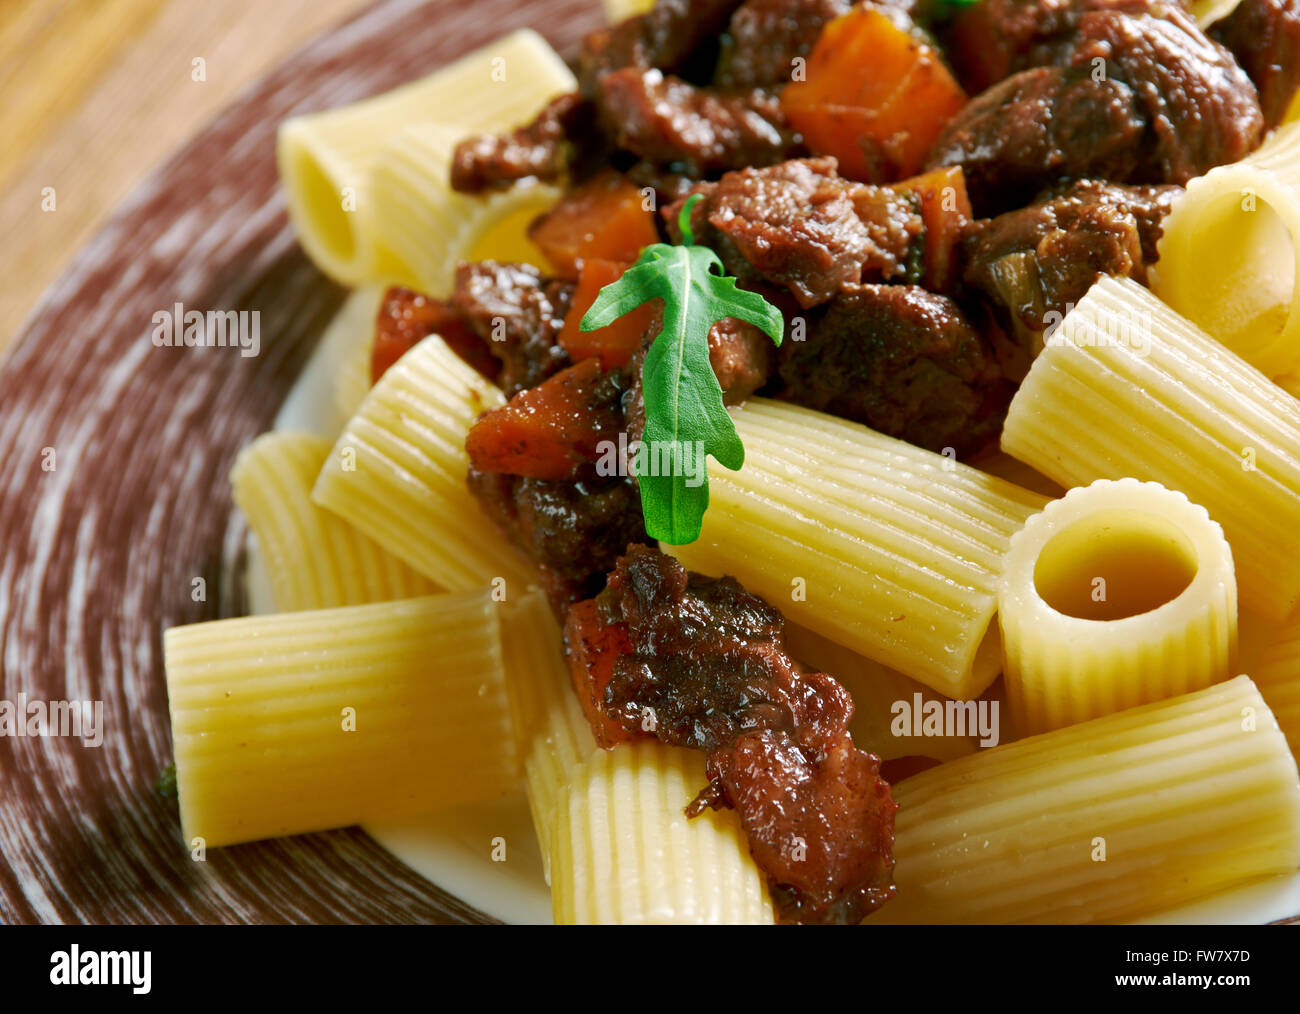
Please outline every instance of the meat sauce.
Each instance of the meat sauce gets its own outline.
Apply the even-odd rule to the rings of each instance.
[[[676,561],[651,547],[633,546],[619,560],[600,596],[570,608],[565,630],[575,688],[603,746],[649,733],[664,743],[705,751],[709,781],[686,811],[695,816],[708,807],[736,809],[755,860],[766,875],[780,918],[789,922],[856,923],[892,896],[894,803],[876,757],[857,748],[846,728],[854,709],[850,694],[829,675],[805,670],[785,652],[783,616],[730,578],[715,579],[689,573]]]
[[[919,446],[970,457],[997,440],[1006,406],[1053,322],[1105,274],[1147,281],[1164,215],[1189,178],[1248,154],[1292,106],[1300,80],[1300,0],[1246,0],[1206,33],[1177,0],[982,0],[939,22],[925,16],[944,7],[901,0],[659,0],[650,11],[587,37],[576,59],[577,88],[507,135],[469,137],[456,149],[450,179],[456,190],[478,194],[532,178],[563,184],[566,196],[530,230],[554,270],[494,262],[461,265],[446,299],[390,289],[377,319],[372,371],[375,380],[413,344],[434,333],[505,392],[508,404],[483,415],[468,436],[469,488],[498,529],[532,561],[564,627],[573,685],[601,747],[647,736],[705,753],[708,780],[688,809],[734,808],[784,922],[856,922],[892,896],[893,803],[878,760],[847,733],[854,702],[833,676],[804,669],[786,653],[782,614],[731,579],[691,574],[647,539],[636,477],[605,467],[604,448],[636,441],[646,426],[641,365],[663,322],[658,300],[594,333],[578,326],[593,301],[651,242],[682,239],[677,215],[693,194],[693,240],[713,249],[741,287],[761,294],[785,316],[786,340],[779,350],[753,325],[723,319],[709,333],[709,361],[728,405],[759,392],[851,419]],[[791,90],[801,66],[835,66],[884,40],[897,52],[897,83],[886,60]],[[808,124],[836,125],[834,146]],[[890,767],[900,778],[926,761]],[[862,129],[856,148],[840,134]]]

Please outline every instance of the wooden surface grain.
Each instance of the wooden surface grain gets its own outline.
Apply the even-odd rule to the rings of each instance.
[[[0,255],[0,357],[7,351],[38,297],[132,188],[246,87],[315,35],[365,7],[371,0],[81,0],[1,0],[0,11]]]

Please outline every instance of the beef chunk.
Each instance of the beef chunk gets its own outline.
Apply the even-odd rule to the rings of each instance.
[[[371,354],[371,383],[377,382],[386,370],[411,348],[430,334],[438,334],[457,355],[488,379],[496,379],[502,365],[491,354],[486,344],[448,303],[402,287],[394,286],[386,290],[379,308]]]
[[[784,650],[784,617],[762,599],[747,592],[732,578],[715,579],[689,573],[680,564],[654,549],[630,548],[599,599],[604,615],[626,626],[635,651],[619,659],[606,690],[604,711],[629,730],[642,727],[646,708],[652,709],[658,738],[671,744],[711,751],[758,727],[786,731],[815,754],[841,734],[852,712],[852,701],[845,690],[824,674],[802,674]]]
[[[823,316],[812,323],[805,342],[788,342],[782,349],[783,399],[866,424],[876,430],[937,452],[949,447],[964,455],[978,449],[996,435],[1013,391],[1000,372],[988,346],[953,301],[915,286],[862,285],[846,289],[829,304]]]
[[[618,477],[574,482],[542,480],[509,475],[481,473],[471,468],[468,485],[490,518],[525,555],[540,567],[545,588],[558,615],[562,617],[569,603],[592,596],[603,586],[605,576],[628,545],[646,541],[638,490],[630,480]]]
[[[1182,6],[1160,0],[1111,2],[1088,0],[1070,4],[1043,1],[1034,6],[1055,26],[1065,26],[1065,34],[1032,35],[1032,44],[1008,57],[1009,66],[1048,60],[1053,66],[1020,71],[978,96],[947,127],[930,154],[929,165],[963,164],[975,209],[985,214],[1021,204],[1024,194],[1051,185],[1062,176],[1096,176],[1118,181],[1181,184],[1215,166],[1240,159],[1258,145],[1264,124],[1253,84],[1223,47],[1207,38]]]
[[[454,152],[451,171],[451,183],[454,190],[470,193],[506,186],[530,176],[553,182],[565,172],[569,157],[569,140],[591,132],[595,124],[595,108],[578,93],[569,93],[553,99],[533,121],[512,132],[501,135],[472,135],[459,143]]]
[[[1213,26],[1210,34],[1230,50],[1257,88],[1266,129],[1271,129],[1282,123],[1300,85],[1300,0],[1242,0],[1226,18]]]
[[[728,271],[749,284],[761,280],[789,289],[805,309],[825,302],[845,286],[865,280],[902,280],[914,250],[922,241],[923,223],[912,202],[892,189],[845,180],[838,175],[834,158],[791,160],[767,169],[750,169],[727,174],[718,182],[697,185],[692,192],[705,195],[691,211],[696,241],[715,248]],[[673,238],[681,240],[678,228],[679,202],[664,211]]]
[[[573,283],[547,279],[531,265],[485,261],[460,264],[456,269],[455,290],[450,302],[503,365],[498,383],[508,397],[534,386],[568,365],[568,356],[556,342],[572,301]]]
[[[1062,177],[1091,175],[1124,180],[1136,171],[1147,123],[1129,86],[1117,80],[1095,80],[1090,74],[1054,67],[1040,67],[1017,73],[974,98],[945,128],[928,158],[930,166],[961,165],[971,201],[978,214],[1023,204],[1025,198]]]
[[[678,562],[649,547],[629,547],[594,605],[582,602],[569,611],[570,660],[576,687],[602,696],[591,702],[600,725],[610,721],[629,736],[649,730],[663,742],[707,751],[710,782],[686,811],[694,817],[707,806],[737,808],[753,855],[767,875],[782,919],[800,922],[856,922],[892,895],[893,803],[875,757],[856,748],[846,728],[854,707],[847,691],[826,674],[805,671],[785,652],[783,616],[730,578],[715,579],[688,573]],[[583,634],[581,646],[573,644],[575,631]],[[601,625],[615,636],[599,636]]]
[[[779,102],[773,94],[759,90],[731,93],[696,86],[655,69],[645,70],[627,68],[602,76],[600,104],[603,124],[617,146],[654,165],[675,167],[694,178],[749,166],[765,166],[779,161],[800,149],[796,136],[786,128]]]
[[[894,896],[892,815],[896,808],[876,757],[856,748],[847,733],[815,763],[787,736],[767,729],[737,739],[729,749],[713,754],[710,767],[741,818],[755,861],[768,874],[774,903],[789,922],[855,923]]]
[[[1044,331],[1083,297],[1094,282],[1103,275],[1131,277],[1145,284],[1148,266],[1155,263],[1162,219],[1181,190],[1173,186],[1126,186],[1096,181],[1081,181],[1026,208],[975,223],[963,241],[965,285],[980,296],[997,325],[1015,343],[1025,364],[1042,348]]]
[[[851,6],[848,0],[746,0],[731,17],[715,81],[720,87],[738,89],[779,86],[791,80],[797,58],[807,58],[827,22],[846,13]]]
[[[1091,10],[1143,12],[1151,5],[1152,0],[981,0],[964,8],[948,30],[946,51],[964,86],[972,93],[983,91],[1012,74],[1025,69],[1061,63],[1066,60],[1082,14]]]
[[[744,400],[765,384],[772,372],[775,346],[769,337],[754,325],[732,318],[726,318],[715,323],[709,332],[708,341],[710,363],[723,391],[724,404],[736,404]]]
[[[1149,126],[1149,138],[1135,182],[1184,184],[1215,166],[1239,160],[1253,150],[1262,138],[1263,120],[1255,88],[1228,51],[1202,34],[1189,12],[1172,4],[1153,3],[1148,13],[1136,14],[1092,10],[1082,16],[1070,63],[1078,69],[1089,68],[1104,60],[1108,74],[1131,85]]]
[[[598,97],[602,91],[601,80],[608,73],[626,68],[645,70],[653,68],[693,76],[694,64],[708,65],[707,73],[711,73],[713,53],[708,51],[708,43],[725,28],[741,0],[658,0],[649,11],[587,36],[578,60],[578,76],[583,93],[592,98]]]

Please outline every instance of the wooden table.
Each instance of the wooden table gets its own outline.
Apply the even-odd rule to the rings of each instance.
[[[0,356],[46,287],[129,191],[242,89],[317,33],[367,6],[366,0],[75,0],[0,0],[0,280]]]

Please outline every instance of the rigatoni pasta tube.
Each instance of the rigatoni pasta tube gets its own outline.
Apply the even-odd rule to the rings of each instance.
[[[1154,291],[1170,306],[1270,377],[1300,369],[1300,228],[1300,124],[1284,125],[1247,159],[1215,168],[1191,181],[1163,221]]]
[[[523,760],[527,796],[541,850],[545,877],[550,880],[550,844],[556,809],[577,768],[599,749],[573,689],[564,654],[563,637],[543,592],[534,588],[516,602],[503,604],[501,621],[504,658],[518,753]]]
[[[348,523],[311,501],[311,489],[332,448],[330,442],[309,434],[276,432],[263,435],[241,452],[230,474],[234,498],[249,520],[268,570],[275,610],[285,612],[362,604],[431,595],[440,590],[427,577],[421,576]]]
[[[1107,278],[1097,282],[1061,324],[1033,365],[1010,406],[1002,437],[1002,448],[1064,486],[1084,485],[1096,479],[1133,477],[1161,483],[1204,507],[1226,533],[1233,555],[1241,604],[1278,623],[1300,604],[1300,402],[1170,309],[1132,280]]]
[[[710,503],[698,541],[666,549],[690,569],[713,575],[730,575],[783,611],[793,621],[953,698],[977,697],[999,674],[1000,652],[996,630],[990,629],[996,606],[995,589],[1009,538],[1047,499],[947,458],[809,409],[759,398],[730,410],[747,454],[741,471],[710,470]]]
[[[1035,516],[1011,540],[999,586],[998,605],[1004,652],[1006,693],[1016,728],[1023,734],[1039,733],[1205,687],[1229,676],[1236,653],[1236,590],[1231,552],[1221,529],[1203,509],[1160,485],[1125,479],[1076,488]]]
[[[706,782],[704,754],[646,741],[597,752],[577,770],[558,811],[551,854],[553,914],[556,924],[771,924],[775,918],[763,877],[751,857],[739,819],[733,810],[710,811],[688,820],[683,810]]]
[[[630,17],[645,13],[654,7],[654,0],[602,0],[608,20],[612,23],[618,23]]]
[[[794,623],[786,623],[785,642],[788,652],[802,664],[831,675],[850,692],[855,708],[849,729],[857,743],[885,761],[914,755],[944,760],[976,751],[977,722],[960,734],[917,735],[915,716],[925,716],[927,709],[944,708],[949,700],[904,675]]]
[[[1296,757],[1300,757],[1300,616],[1292,618],[1278,633],[1272,644],[1265,649],[1256,669],[1255,680],[1266,702],[1272,710]]]
[[[487,591],[324,610],[231,619],[171,628],[163,636],[183,834],[211,847],[415,814],[506,795],[517,788],[518,766],[512,738],[496,605]]]
[[[943,764],[899,782],[892,790],[898,805],[895,842],[897,896],[867,922],[1021,923],[1074,923],[1122,921],[1169,908],[1253,878],[1291,872],[1300,866],[1300,776],[1277,723],[1249,677],[1242,676],[1200,691],[1015,742]]]
[[[479,413],[505,403],[501,392],[457,356],[437,335],[431,335],[401,357],[380,379],[341,434],[314,487],[313,500],[350,523],[442,588],[459,591],[495,583],[509,594],[521,594],[536,577],[493,526],[467,488],[468,458],[465,448],[466,435]]]
[[[1238,6],[1241,0],[1192,0],[1189,7],[1199,26],[1204,29],[1227,16]]]
[[[526,121],[551,98],[576,88],[575,79],[562,60],[536,32],[522,29],[497,40],[432,75],[360,103],[288,119],[280,126],[277,143],[277,160],[295,230],[314,263],[336,280],[349,284],[382,279],[412,283],[408,270],[387,246],[374,213],[372,171],[387,141],[410,124],[434,122],[464,133],[508,130]],[[441,237],[429,236],[426,241],[437,245]]]
[[[542,252],[527,238],[528,223],[555,203],[559,192],[555,187],[525,181],[495,195],[473,196],[456,193],[448,187],[454,150],[464,131],[439,124],[423,123],[407,126],[390,137],[376,161],[369,190],[374,209],[375,229],[419,290],[442,296],[450,291],[457,262],[490,259],[529,263],[546,271],[549,266]]]

